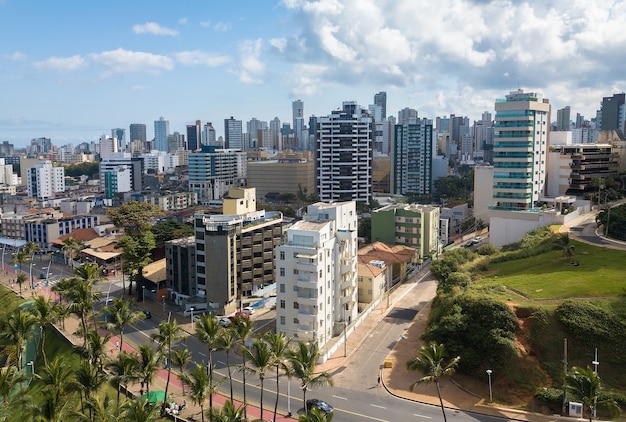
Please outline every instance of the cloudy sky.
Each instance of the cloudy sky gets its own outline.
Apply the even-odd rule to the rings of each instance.
[[[251,119],[291,121],[291,102],[297,99],[304,101],[305,115],[326,115],[349,99],[367,107],[376,92],[387,91],[389,115],[405,107],[417,108],[421,117],[431,118],[452,114],[478,119],[483,111],[493,111],[494,100],[519,87],[543,92],[555,109],[568,105],[587,118],[594,117],[602,98],[626,90],[626,2],[602,0],[505,1],[469,0],[304,0],[174,1],[146,0],[70,1],[0,0],[0,138],[21,147],[34,137],[50,137],[56,145],[94,140],[116,126],[128,129],[129,123],[146,123],[149,137],[153,137],[153,122],[161,116],[170,121],[170,130],[184,132],[186,123],[212,121],[219,135],[223,133],[223,119],[232,116],[245,122]]]

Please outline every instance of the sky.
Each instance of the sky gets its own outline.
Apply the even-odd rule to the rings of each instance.
[[[493,112],[495,100],[519,88],[543,93],[552,105],[554,121],[557,109],[570,105],[573,119],[579,112],[588,119],[594,117],[603,97],[626,90],[626,1],[592,0],[429,0],[241,0],[237,1],[189,0],[145,0],[70,1],[0,0],[0,139],[22,148],[34,138],[47,137],[56,145],[96,140],[103,134],[111,135],[111,128],[128,128],[131,123],[146,123],[149,140],[154,135],[154,122],[162,116],[170,122],[170,131],[184,133],[186,124],[212,122],[219,136],[224,133],[223,120],[232,116],[245,123],[253,117],[268,122],[277,116],[283,122],[292,122],[292,101],[303,100],[305,117],[328,115],[345,101],[354,101],[367,108],[377,92],[386,91],[388,116],[406,107],[417,109],[420,117],[463,115],[477,121],[485,110]]]

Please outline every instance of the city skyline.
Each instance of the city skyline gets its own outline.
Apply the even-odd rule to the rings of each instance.
[[[0,106],[0,139],[24,148],[32,138],[50,137],[56,145],[93,141],[117,127],[128,130],[130,123],[146,123],[149,139],[154,138],[153,122],[162,116],[170,122],[170,131],[184,133],[188,124],[212,122],[219,137],[224,135],[223,121],[231,116],[246,123],[254,117],[268,122],[277,116],[284,124],[292,122],[292,101],[304,102],[304,115],[326,116],[349,100],[365,107],[374,103],[374,94],[387,92],[387,116],[394,116],[405,107],[417,109],[420,117],[432,119],[453,113],[478,120],[484,111],[493,112],[494,100],[518,88],[541,92],[551,101],[553,122],[557,110],[567,106],[591,120],[604,97],[624,91],[626,70],[625,3],[608,1],[540,2],[450,0],[416,6],[415,1],[286,0],[269,3],[250,1],[235,3],[124,2],[82,3],[68,0],[52,3],[28,1],[0,0],[0,36],[7,41],[0,46],[0,83],[5,101]]]

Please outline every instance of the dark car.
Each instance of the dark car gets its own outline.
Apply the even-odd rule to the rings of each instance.
[[[324,413],[327,414],[333,413],[334,409],[331,405],[324,401],[317,399],[310,399],[306,401],[307,412],[310,413],[312,408],[316,407]]]
[[[151,312],[147,310],[144,310],[143,312],[144,314],[146,319],[149,319],[153,316],[151,316]]]

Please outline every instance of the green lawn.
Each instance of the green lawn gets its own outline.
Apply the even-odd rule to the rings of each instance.
[[[556,250],[538,256],[489,265],[489,273],[478,283],[483,286],[501,285],[511,288],[534,300],[571,298],[576,297],[612,297],[626,295],[626,252],[608,249],[604,249],[578,242],[572,241],[575,246],[575,255],[569,259],[564,256],[562,252]],[[573,266],[570,262],[577,262],[579,266]]]

